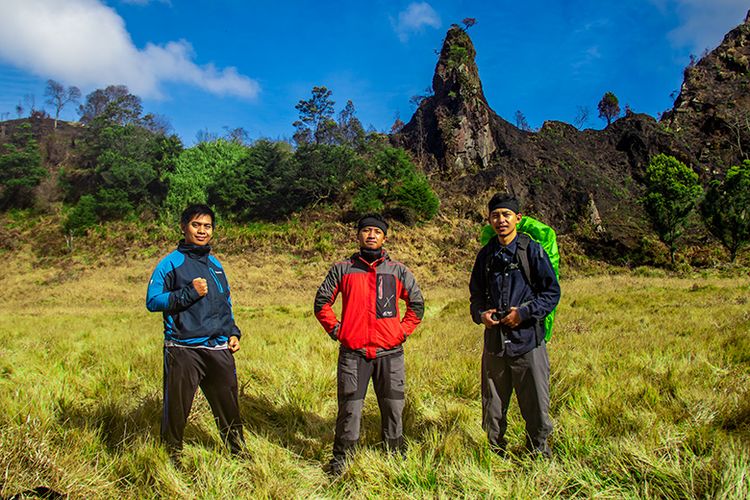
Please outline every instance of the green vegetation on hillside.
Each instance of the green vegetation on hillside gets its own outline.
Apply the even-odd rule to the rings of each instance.
[[[722,180],[715,179],[710,183],[701,209],[711,231],[729,251],[731,260],[735,260],[738,252],[750,243],[750,160],[746,160],[740,165],[731,167]]]
[[[70,241],[100,222],[119,220],[172,220],[189,203],[203,202],[215,206],[223,219],[240,223],[283,220],[308,208],[334,207],[342,214],[381,210],[389,217],[409,223],[428,220],[437,214],[439,201],[426,176],[419,171],[405,151],[390,145],[386,135],[375,132],[366,132],[357,118],[353,102],[348,101],[335,120],[332,92],[325,87],[313,87],[311,98],[297,103],[300,119],[296,123],[295,143],[260,139],[248,144],[246,133],[240,129],[230,130],[226,138],[209,137],[186,149],[176,136],[168,134],[169,126],[159,117],[144,113],[140,99],[123,86],[110,86],[90,93],[79,109],[84,127],[59,174],[58,188],[64,201],[62,228]],[[14,137],[0,152],[0,165],[5,166],[0,181],[1,208],[24,208],[33,206],[33,189],[45,174],[37,144],[27,126],[18,128]]]
[[[703,192],[699,182],[698,175],[683,163],[671,156],[660,154],[653,157],[646,170],[645,178],[646,194],[643,200],[647,215],[652,221],[654,228],[661,239],[669,247],[671,262],[675,263],[675,252],[677,248],[677,243],[687,223],[688,217],[696,206]]]
[[[0,145],[0,209],[17,208],[26,208],[33,205],[33,190],[47,174],[41,163],[41,156],[38,145],[31,135],[31,128],[29,124],[23,124],[14,133],[9,142]]]

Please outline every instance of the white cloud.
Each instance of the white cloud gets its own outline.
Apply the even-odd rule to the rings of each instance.
[[[163,3],[168,5],[171,6],[171,0],[120,0],[121,3],[135,5],[139,5],[143,6],[156,2]]]
[[[673,45],[681,47],[689,47],[694,54],[699,55],[706,49],[713,49],[720,43],[726,33],[743,22],[750,6],[746,0],[672,0],[673,7],[680,22],[679,26],[669,33],[669,38]],[[665,0],[651,0],[658,7],[663,9]]]
[[[163,98],[161,87],[162,82],[175,82],[189,84],[215,94],[225,94],[248,98],[255,98],[261,90],[257,82],[241,74],[233,67],[218,69],[211,64],[200,66],[194,62],[195,54],[190,43],[184,40],[170,42],[163,46],[150,44],[140,51],[134,44],[125,26],[124,20],[111,8],[96,0],[1,0],[0,5],[0,59],[42,77],[51,78],[82,87],[103,86],[111,84],[124,84],[134,93],[143,97]]]
[[[439,28],[442,24],[439,16],[433,8],[426,2],[415,2],[408,5],[406,9],[398,14],[398,21],[391,20],[399,39],[403,42],[407,42],[410,34],[422,31],[426,25],[435,28]]]

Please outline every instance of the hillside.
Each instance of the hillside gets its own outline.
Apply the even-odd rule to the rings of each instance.
[[[659,153],[674,155],[708,180],[713,172],[720,172],[746,158],[750,147],[750,114],[750,73],[748,67],[750,40],[750,19],[749,15],[745,23],[728,34],[722,44],[686,72],[686,80],[674,109],[659,122],[647,115],[629,112],[603,130],[579,130],[565,123],[548,121],[536,132],[520,130],[497,115],[486,100],[475,59],[476,51],[467,32],[455,25],[448,31],[436,67],[432,83],[434,94],[424,99],[411,120],[392,141],[407,148],[439,187],[444,202],[443,209],[461,217],[471,218],[482,212],[484,202],[493,191],[508,189],[526,201],[526,211],[537,214],[564,232],[590,233],[632,249],[648,230],[642,208],[637,201],[642,193],[642,175],[651,157]]]

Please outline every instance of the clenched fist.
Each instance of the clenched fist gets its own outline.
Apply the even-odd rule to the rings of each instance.
[[[208,294],[208,288],[206,279],[199,277],[192,281],[193,286],[198,293],[202,297]]]

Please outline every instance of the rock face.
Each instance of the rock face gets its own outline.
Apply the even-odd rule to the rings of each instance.
[[[447,177],[488,168],[496,154],[501,154],[505,147],[503,138],[496,136],[497,123],[500,119],[490,108],[484,95],[475,60],[476,53],[473,44],[464,30],[454,27],[448,31],[436,68],[432,83],[434,94],[423,101],[410,122],[403,128],[403,136],[411,149],[428,171],[437,172]],[[507,131],[517,139],[522,133],[508,124]]]
[[[720,45],[696,63],[687,67],[684,74],[685,78],[673,110],[663,116],[662,123],[683,138],[690,152],[704,168],[704,175],[723,171],[749,157],[750,153],[750,11],[744,23],[728,33]]]
[[[562,232],[575,231],[633,247],[649,228],[638,200],[642,194],[641,180],[650,158],[659,153],[671,154],[707,177],[709,158],[722,157],[726,166],[738,157],[726,153],[732,138],[727,125],[716,126],[717,110],[735,110],[747,121],[747,131],[750,138],[748,78],[748,30],[747,22],[728,35],[723,44],[688,72],[689,77],[673,110],[660,122],[647,115],[629,112],[603,130],[579,130],[563,122],[548,121],[536,132],[522,131],[495,114],[486,102],[475,61],[475,49],[464,29],[454,26],[447,33],[432,82],[434,94],[423,100],[411,120],[392,140],[410,151],[441,193],[442,209],[460,216],[480,218],[486,210],[485,204],[492,192],[505,189],[521,197],[526,212],[542,218]],[[740,151],[750,151],[750,146],[741,138]],[[702,73],[704,66],[710,66],[711,79]],[[699,136],[704,139],[699,147],[695,141]]]

